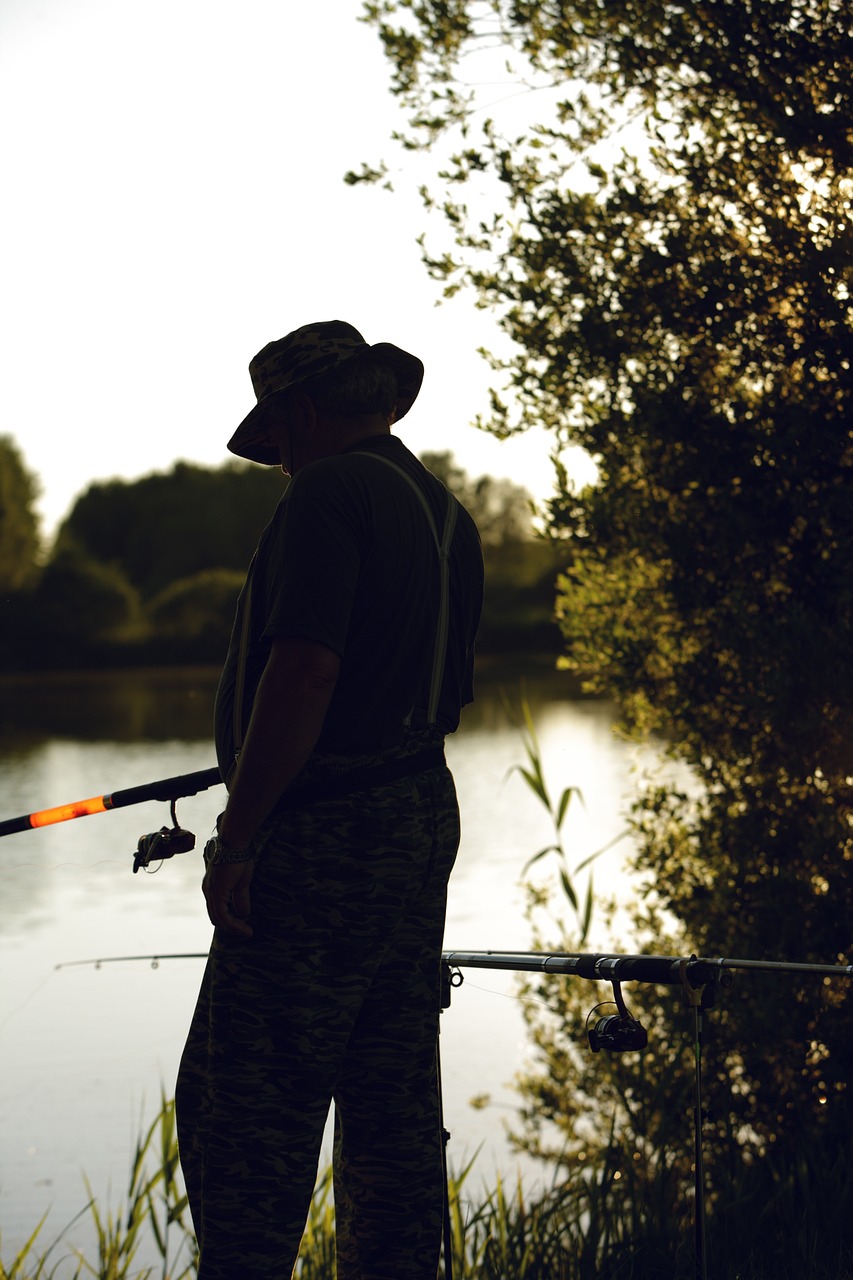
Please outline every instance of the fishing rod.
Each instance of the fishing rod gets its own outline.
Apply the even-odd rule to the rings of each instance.
[[[163,827],[158,831],[141,837],[135,854],[133,868],[134,873],[152,861],[160,861],[195,848],[195,835],[179,826],[176,811],[176,799],[193,795],[223,783],[218,766],[206,769],[176,776],[26,814],[0,822],[0,837],[150,801],[170,802],[172,828]]]
[[[453,971],[468,967],[506,970],[519,972],[534,971],[611,982],[634,981],[654,985],[684,986],[685,981],[695,988],[705,985],[722,976],[722,986],[730,985],[731,979],[726,980],[725,970],[745,970],[812,974],[818,976],[853,978],[853,965],[837,965],[739,959],[724,957],[710,958],[607,953],[460,951],[442,951],[441,960]],[[173,959],[206,959],[208,952],[112,956],[65,962],[57,965],[56,969],[86,965],[101,966],[108,963],[147,962],[154,964]]]
[[[596,980],[630,980],[663,985],[681,985],[685,977],[695,985],[712,980],[713,976],[729,970],[777,971],[811,973],[815,975],[853,978],[853,965],[837,965],[728,958],[680,957],[632,954],[510,951],[504,952],[487,950],[470,952],[450,951],[443,953],[443,960],[453,967],[470,967],[558,973]]]
[[[218,766],[185,774],[66,804],[5,820],[0,822],[0,837],[65,821],[153,800],[173,802],[179,798],[194,795],[213,786],[222,784],[222,779]]]

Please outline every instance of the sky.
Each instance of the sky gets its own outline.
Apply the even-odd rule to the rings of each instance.
[[[488,387],[495,377],[476,349],[501,347],[497,319],[464,294],[440,305],[441,286],[428,278],[415,237],[430,226],[391,132],[404,124],[376,32],[358,21],[362,0],[1,0],[0,37],[0,434],[11,435],[42,486],[38,509],[48,536],[89,482],[167,470],[177,458],[215,467],[229,458],[224,443],[254,402],[247,363],[260,347],[308,321],[344,318],[371,342],[390,341],[418,355],[427,367],[423,392],[398,432],[413,451],[450,450],[470,474],[508,476],[542,500],[553,491],[549,436],[536,430],[503,443],[469,424],[488,407]],[[394,192],[343,184],[344,172],[383,159],[399,170]]]

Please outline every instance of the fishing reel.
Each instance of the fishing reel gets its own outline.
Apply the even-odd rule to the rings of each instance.
[[[133,863],[133,873],[136,874],[140,868],[147,869],[151,862],[159,862],[170,858],[178,854],[194,850],[196,841],[195,834],[178,826],[176,804],[173,799],[170,806],[172,828],[164,826],[158,831],[143,835],[139,839]]]
[[[614,999],[618,1009],[618,1013],[600,1017],[591,1028],[587,1018],[587,1034],[591,1051],[595,1053],[602,1049],[612,1053],[644,1050],[648,1042],[647,1033],[638,1020],[633,1017],[626,1008],[621,992],[621,984],[617,981],[613,981]]]

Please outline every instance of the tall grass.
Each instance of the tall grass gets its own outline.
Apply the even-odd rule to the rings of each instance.
[[[471,1165],[449,1180],[452,1280],[694,1280],[695,1268],[690,1234],[683,1218],[668,1236],[650,1236],[644,1228],[643,1202],[653,1192],[639,1176],[616,1212],[609,1186],[619,1170],[605,1158],[595,1169],[579,1169],[531,1200],[520,1181],[511,1189],[499,1178],[492,1191],[475,1198],[467,1188]],[[824,1163],[821,1152],[804,1150],[798,1169],[783,1172],[767,1167],[759,1180],[733,1187],[730,1201],[718,1209],[710,1223],[709,1280],[853,1280],[853,1243],[846,1225],[853,1188],[853,1167],[848,1159]],[[0,1265],[0,1280],[186,1280],[197,1275],[197,1256],[179,1173],[173,1102],[164,1099],[159,1114],[137,1142],[124,1201],[117,1210],[102,1209],[92,1197],[77,1218],[89,1217],[95,1229],[96,1251],[90,1259],[64,1243],[64,1232],[43,1251],[40,1244],[43,1219],[14,1258]],[[335,1280],[335,1230],[331,1169],[317,1181],[295,1274],[298,1280]],[[154,1266],[137,1266],[136,1259],[142,1245],[159,1260]],[[443,1261],[438,1276],[447,1277]]]
[[[602,847],[582,859],[573,866],[565,843],[564,827],[574,804],[585,804],[581,788],[570,785],[563,788],[558,798],[552,797],[545,776],[541,751],[534,719],[522,685],[519,718],[509,700],[504,696],[504,705],[508,715],[518,730],[526,758],[525,763],[514,766],[510,772],[519,772],[533,795],[548,815],[552,828],[551,842],[528,858],[521,871],[523,879],[533,866],[547,857],[556,862],[560,886],[574,914],[579,946],[584,946],[588,937],[594,908],[593,863],[630,834],[624,830]],[[580,890],[580,880],[586,872],[585,888]]]

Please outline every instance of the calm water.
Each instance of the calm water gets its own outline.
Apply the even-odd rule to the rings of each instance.
[[[153,1118],[162,1087],[169,1097],[202,969],[202,959],[76,965],[71,962],[141,955],[206,952],[211,933],[199,894],[199,853],[173,859],[153,875],[130,873],[138,836],[168,822],[168,805],[151,803],[2,838],[3,892],[0,901],[0,1123],[0,1226],[3,1260],[8,1260],[46,1210],[45,1244],[85,1205],[84,1172],[98,1198],[119,1202],[141,1124]],[[38,680],[0,684],[0,819],[210,766],[215,761],[208,734],[215,678],[209,673],[132,673],[82,681]],[[524,761],[520,738],[502,703],[502,692],[518,704],[519,678],[481,678],[478,700],[447,747],[463,810],[463,840],[451,890],[445,946],[458,950],[528,948],[531,940],[519,879],[525,859],[552,839],[547,817],[512,766]],[[518,1103],[510,1085],[528,1050],[513,975],[471,969],[442,1019],[442,1070],[451,1163],[458,1167],[476,1151],[480,1178],[517,1168],[505,1135]],[[565,831],[578,860],[619,834],[637,771],[655,766],[657,752],[628,745],[612,733],[612,708],[605,702],[576,700],[565,680],[530,676],[527,687],[553,792],[570,783],[583,791],[584,806],[575,805]],[[204,841],[222,804],[222,788],[178,802],[178,820]],[[597,883],[629,893],[622,863],[631,847],[624,841],[598,865]],[[588,949],[616,948],[615,939],[593,934]],[[75,1227],[68,1238],[88,1248],[86,1227]],[[484,1093],[492,1098],[486,1109],[472,1109],[468,1100]]]

